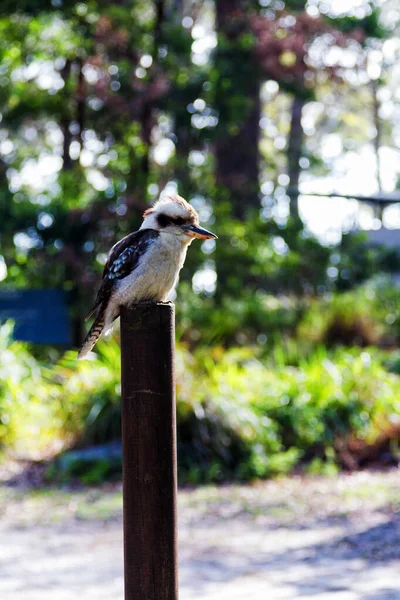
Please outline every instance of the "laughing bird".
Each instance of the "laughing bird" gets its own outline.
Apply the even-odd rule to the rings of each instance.
[[[120,314],[120,307],[148,301],[159,302],[165,301],[176,283],[185,259],[188,246],[196,238],[204,240],[217,238],[214,234],[200,227],[197,211],[179,195],[162,195],[155,205],[144,212],[142,225],[138,231],[129,234],[111,248],[103,273],[102,282],[93,307],[87,316],[86,321],[98,310],[97,316],[86,337],[78,354],[78,358],[84,358],[92,349],[103,331],[109,330],[113,322]]]

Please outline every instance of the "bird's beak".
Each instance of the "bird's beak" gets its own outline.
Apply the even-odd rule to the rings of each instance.
[[[203,228],[197,227],[199,226],[189,225],[184,225],[182,228],[184,229],[186,234],[190,237],[194,237],[196,238],[205,240],[206,239],[217,239],[217,236],[211,232]]]

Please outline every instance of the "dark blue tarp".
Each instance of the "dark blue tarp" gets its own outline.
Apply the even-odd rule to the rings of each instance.
[[[13,337],[17,340],[48,344],[71,344],[70,322],[67,308],[66,295],[64,291],[55,289],[47,290],[6,290],[0,291],[0,323],[12,318],[15,323]]]

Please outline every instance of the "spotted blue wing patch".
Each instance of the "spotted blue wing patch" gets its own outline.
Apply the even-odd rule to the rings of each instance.
[[[114,245],[110,252],[103,274],[103,279],[93,307],[85,319],[88,319],[103,303],[107,303],[110,297],[115,281],[122,279],[130,274],[137,267],[140,262],[141,258],[149,246],[159,235],[158,231],[150,229],[145,229],[130,234]]]
[[[128,247],[119,255],[109,267],[107,275],[108,279],[112,280],[117,279],[121,279],[127,276],[133,270],[132,267],[136,267],[138,260],[137,253],[136,249],[132,247]]]

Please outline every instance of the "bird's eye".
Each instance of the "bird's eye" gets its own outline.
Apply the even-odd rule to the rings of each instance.
[[[183,222],[185,222],[183,218],[179,217],[180,218],[176,218],[172,221],[177,225],[181,225],[185,223]]]
[[[168,227],[167,226],[169,223],[170,225],[171,220],[168,216],[164,214],[160,214],[157,218],[159,226],[162,228]]]

